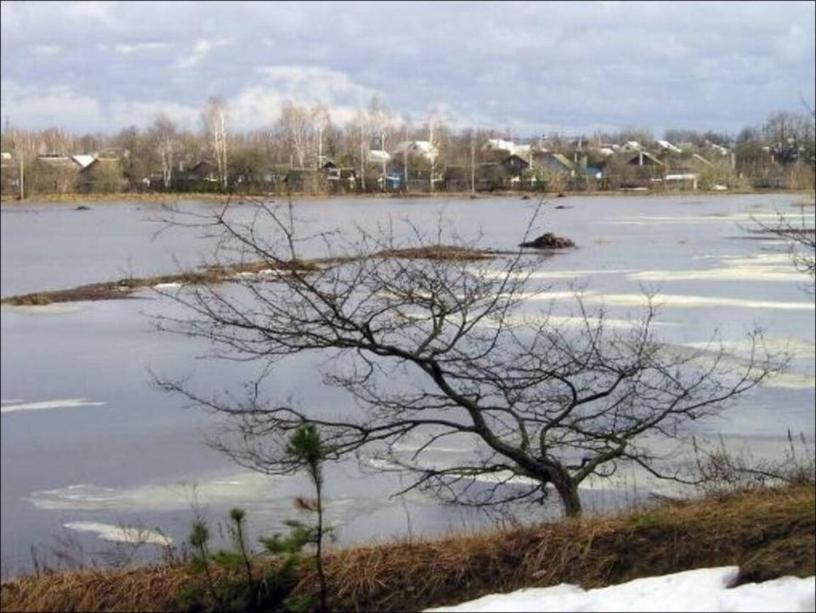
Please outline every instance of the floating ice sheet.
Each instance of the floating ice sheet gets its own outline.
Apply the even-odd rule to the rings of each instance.
[[[93,532],[97,534],[100,539],[114,542],[133,543],[143,543],[161,545],[168,545],[172,543],[172,539],[156,531],[139,527],[123,526],[87,521],[77,521],[64,524],[64,527],[73,530],[83,532]]]
[[[3,405],[0,409],[0,413],[4,414],[21,411],[44,410],[63,408],[71,408],[89,406],[102,406],[108,404],[105,402],[92,401],[82,398],[64,399],[34,402],[28,403],[10,404],[14,401],[4,401]]]

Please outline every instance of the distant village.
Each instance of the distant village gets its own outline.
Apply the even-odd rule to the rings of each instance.
[[[453,130],[436,120],[417,127],[395,122],[377,99],[352,122],[340,128],[333,124],[325,107],[305,108],[289,102],[275,127],[247,133],[230,132],[226,104],[212,98],[202,114],[202,130],[185,133],[164,116],[145,129],[131,127],[112,135],[74,135],[55,128],[38,132],[12,129],[7,125],[2,135],[2,193],[5,199],[45,194],[146,192],[279,194],[284,193],[319,194],[528,191],[547,192],[625,190],[694,190],[813,189],[816,164],[812,113],[775,113],[761,126],[744,128],[737,136],[690,130],[669,130],[659,139],[646,130],[623,130],[618,133],[571,137],[554,134],[515,139],[509,131]]]

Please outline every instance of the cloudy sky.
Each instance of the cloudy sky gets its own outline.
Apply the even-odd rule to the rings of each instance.
[[[446,116],[454,124],[511,129],[521,136],[554,130],[570,132],[637,126],[660,132],[667,128],[688,127],[733,131],[758,123],[775,110],[802,110],[801,98],[814,105],[814,2],[567,2],[334,3],[234,2],[23,2],[2,2],[2,113],[15,127],[40,128],[56,125],[75,131],[113,131],[130,124],[145,125],[162,111],[188,128],[198,128],[200,108],[210,95],[221,95],[229,101],[233,126],[241,130],[274,124],[284,100],[329,103],[335,121],[341,123],[377,94],[390,108],[420,122],[432,111]]]

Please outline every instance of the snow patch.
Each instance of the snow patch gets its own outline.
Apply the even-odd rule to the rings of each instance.
[[[586,591],[577,586],[566,584],[545,588],[528,588],[505,594],[495,594],[454,606],[431,609],[427,611],[509,612],[532,611],[555,611],[562,612],[585,611],[613,612],[654,611],[674,612],[691,611],[729,612],[740,611],[813,611],[816,604],[816,585],[813,578],[783,577],[775,580],[732,587],[740,570],[735,566],[692,570],[668,575],[644,578],[617,585]]]

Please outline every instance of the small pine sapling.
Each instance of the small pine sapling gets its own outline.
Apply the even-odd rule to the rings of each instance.
[[[327,450],[322,443],[316,426],[310,423],[306,423],[297,428],[291,437],[287,449],[287,454],[294,459],[299,460],[304,465],[315,489],[316,496],[313,500],[299,497],[294,501],[300,510],[316,513],[316,525],[311,528],[301,525],[297,526],[307,535],[311,536],[311,541],[315,546],[315,560],[320,589],[320,611],[327,611],[327,586],[322,557],[322,551],[323,539],[327,531],[324,526],[323,509],[323,483],[322,464],[327,454]]]

